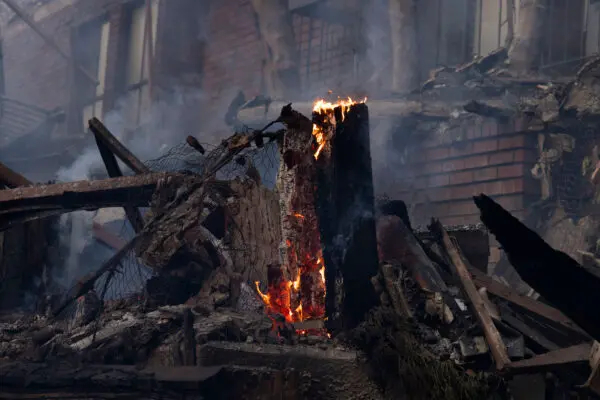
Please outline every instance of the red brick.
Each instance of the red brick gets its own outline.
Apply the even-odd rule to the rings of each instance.
[[[450,147],[449,157],[460,157],[470,155],[474,153],[478,153],[473,149],[473,143],[471,142],[461,142],[458,144],[456,144]]]
[[[493,139],[495,140],[485,140],[474,142],[473,147],[473,152],[474,154],[492,152],[498,150],[498,140]]]
[[[498,176],[498,169],[495,167],[489,167],[491,168],[487,168],[477,169],[473,171],[473,180],[476,181],[492,180],[497,178]]]
[[[517,136],[507,137],[499,139],[499,144],[498,148],[499,150],[508,149],[521,148],[526,146],[526,140],[525,135],[519,135]]]
[[[445,172],[456,171],[461,170],[466,168],[465,165],[465,160],[463,159],[455,159],[457,160],[446,161],[441,164],[441,171]],[[425,165],[430,166],[428,165],[432,165],[435,163],[431,163],[429,162]]]
[[[465,137],[468,139],[476,139],[482,137],[482,126],[479,124],[465,124],[463,128],[465,133]]]
[[[448,185],[450,183],[451,185],[451,182],[449,178],[449,175],[436,175],[432,176],[427,179],[428,185],[428,187],[436,187]]]
[[[498,122],[494,120],[488,120],[484,120],[482,124],[482,136],[485,137],[489,137],[496,136],[498,133]]]
[[[533,150],[534,149],[519,149],[514,151],[514,162],[526,163],[527,164],[531,163],[532,167],[537,160],[537,156]]]
[[[460,184],[469,183],[473,182],[474,178],[473,175],[473,171],[466,171],[462,172],[457,172],[450,174],[449,183],[451,185],[455,185]]]
[[[488,156],[484,155],[479,155],[475,156],[472,156],[464,159],[464,167],[465,169],[476,168],[484,167],[488,165]]]
[[[519,177],[524,175],[525,169],[523,164],[514,164],[510,165],[502,166],[498,167],[498,178],[502,179],[505,178]]]
[[[489,155],[489,165],[506,164],[511,163],[516,160],[515,159],[515,152],[513,151],[505,151],[496,153]]]

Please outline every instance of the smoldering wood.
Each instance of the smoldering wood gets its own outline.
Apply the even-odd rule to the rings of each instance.
[[[522,279],[545,299],[556,307],[592,337],[597,340],[600,336],[600,316],[595,305],[600,303],[600,278],[586,270],[573,259],[563,252],[555,250],[542,239],[537,233],[530,229],[488,196],[482,194],[474,197],[475,202],[481,213],[481,219],[501,245],[508,259]]]
[[[412,0],[389,0],[390,35],[392,47],[392,90],[403,93],[407,93],[418,87],[419,83],[419,71],[417,37],[417,31],[416,24],[417,20],[415,2]]]
[[[351,106],[342,119],[342,108],[334,109],[336,121],[335,133],[326,147],[317,160],[317,190],[316,203],[325,264],[326,296],[326,307],[329,325],[334,331],[341,327],[350,329],[362,322],[367,312],[378,304],[378,296],[369,281],[377,274],[379,267],[375,220],[375,213],[369,130],[369,116],[367,104],[362,103]],[[341,285],[343,294],[340,308],[337,304]]]
[[[133,171],[138,174],[150,173],[149,167],[147,167],[126,148],[104,125],[101,121],[94,117],[89,120],[89,128],[93,133],[97,140],[101,141],[105,146],[111,152]]]
[[[173,179],[182,179],[183,175],[167,173],[155,173],[136,176],[132,176],[90,181],[78,181],[65,183],[47,184],[28,187],[22,187],[0,191],[0,215],[4,216],[17,212],[32,211],[30,212],[53,211],[67,212],[77,210],[93,210],[106,207],[121,207],[125,205],[144,207],[148,205],[157,186],[160,182],[168,178]]]
[[[474,284],[466,266],[458,250],[441,224],[439,220],[433,220],[430,229],[435,236],[439,237],[453,269],[453,271],[458,277],[462,285],[464,291],[470,302],[481,327],[484,332],[487,341],[495,361],[497,370],[502,370],[510,361],[506,348],[498,331],[481,297]]]
[[[90,128],[94,134],[99,151],[108,173],[109,177],[114,178],[124,176],[114,154],[103,139],[101,135],[112,137],[112,134],[102,125],[100,121],[96,119],[92,119],[89,124]],[[141,231],[144,225],[144,219],[139,209],[131,206],[125,206],[124,209],[127,217],[136,233]]]

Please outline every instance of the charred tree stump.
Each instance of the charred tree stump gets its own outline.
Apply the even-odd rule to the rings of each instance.
[[[374,209],[374,196],[370,150],[368,107],[364,104],[355,104],[348,108],[338,107],[334,109],[335,125],[328,129],[335,129],[328,144],[317,159],[317,193],[316,200],[325,266],[326,296],[326,313],[328,317],[328,329],[335,331],[340,328],[350,329],[358,325],[370,309],[377,304],[378,298],[371,284],[371,278],[378,273],[378,258]],[[322,115],[313,114],[316,123],[322,123]]]

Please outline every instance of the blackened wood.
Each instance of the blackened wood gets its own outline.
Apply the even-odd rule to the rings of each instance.
[[[94,133],[95,137],[103,142],[111,152],[115,155],[134,172],[138,174],[146,173],[150,172],[149,168],[145,165],[126,148],[96,117],[89,120],[89,124],[90,130]]]
[[[7,186],[11,188],[22,186],[27,186],[33,184],[28,179],[14,171],[5,165],[0,162],[0,184]]]
[[[114,154],[102,139],[99,132],[96,128],[92,128],[92,120],[90,123],[90,128],[94,134],[99,151],[108,173],[111,178],[123,176],[121,169]],[[140,211],[135,207],[129,206],[125,206],[124,209],[127,217],[136,233],[141,231],[143,229],[144,223],[143,217]]]
[[[522,374],[535,373],[555,369],[560,366],[567,366],[578,363],[581,364],[588,362],[592,344],[588,342],[566,348],[556,350],[546,353],[538,355],[529,359],[512,362],[507,367],[508,374]]]
[[[318,169],[317,188],[317,212],[323,245],[326,285],[326,307],[329,329],[343,328],[350,329],[358,325],[370,309],[378,304],[378,296],[370,283],[373,276],[377,275],[379,265],[377,248],[372,171],[370,148],[368,107],[364,104],[356,104],[342,117],[342,108],[336,108],[336,130],[330,145],[317,160]]]
[[[596,306],[600,303],[600,278],[589,272],[566,254],[551,247],[536,233],[527,227],[492,199],[482,194],[474,198],[475,202],[481,213],[481,220],[495,237],[502,247],[508,259],[523,280],[551,304],[557,308],[596,340],[600,340],[600,316]]]
[[[148,206],[157,185],[161,181],[169,177],[173,179],[184,178],[179,174],[157,173],[135,176],[122,177],[91,181],[80,181],[24,187],[0,191],[0,214],[4,215],[22,211],[57,211],[92,210],[105,207],[117,207],[125,205]]]
[[[453,268],[453,271],[460,280],[464,291],[470,302],[473,310],[482,329],[495,361],[497,370],[502,370],[510,361],[506,347],[503,342],[500,334],[495,326],[490,314],[486,308],[482,298],[475,285],[458,249],[438,220],[433,220],[430,229],[432,233],[441,239],[441,244],[447,254]]]

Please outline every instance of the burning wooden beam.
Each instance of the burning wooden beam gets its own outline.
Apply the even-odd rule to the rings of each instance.
[[[315,155],[317,159],[317,194],[316,203],[325,264],[326,296],[326,307],[329,328],[334,330],[338,328],[350,329],[356,326],[363,320],[366,313],[378,303],[378,296],[369,281],[377,274],[379,268],[374,211],[374,197],[370,148],[368,107],[363,102],[347,106],[341,105],[330,111],[321,112],[317,111],[313,114],[315,125],[324,132],[314,132],[317,144]]]
[[[159,182],[168,178],[181,179],[183,175],[164,173],[155,173],[137,176],[114,178],[92,181],[81,181],[33,186],[11,189],[0,191],[0,215],[3,216],[26,211],[32,212],[53,211],[67,212],[77,210],[92,210],[107,207],[119,207],[124,205],[141,206],[148,206],[154,192]]]

